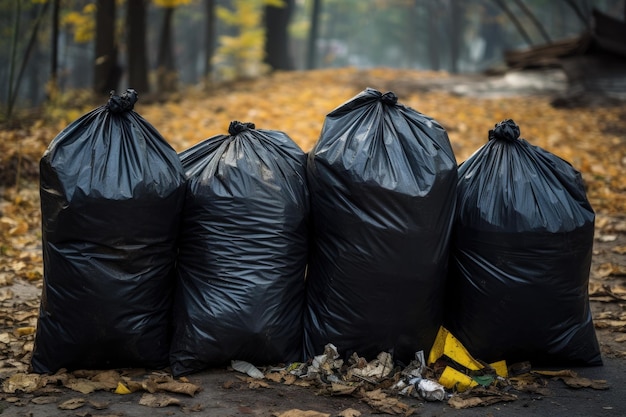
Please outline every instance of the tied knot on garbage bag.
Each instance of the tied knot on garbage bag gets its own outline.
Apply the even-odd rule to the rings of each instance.
[[[384,93],[381,97],[381,101],[386,104],[392,105],[396,105],[398,101],[398,98],[396,94],[390,91],[391,92]]]
[[[236,121],[232,121],[229,126],[228,131],[230,135],[234,136],[244,131],[249,130],[254,130],[255,128],[255,124],[253,123]]]
[[[489,140],[495,139],[499,140],[516,141],[520,136],[520,130],[518,125],[511,119],[506,119],[501,122],[495,125],[494,129],[489,130],[488,136]]]
[[[138,94],[134,89],[128,88],[126,92],[120,95],[115,95],[115,91],[113,89],[110,93],[110,98],[107,104],[109,111],[113,113],[118,113],[127,112],[133,110],[134,106],[138,99]]]

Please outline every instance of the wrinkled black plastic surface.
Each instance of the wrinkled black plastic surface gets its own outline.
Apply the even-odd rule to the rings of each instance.
[[[326,343],[333,343],[344,357],[356,352],[361,356],[372,358],[382,351],[392,352],[397,361],[408,363],[420,349],[429,352],[443,318],[443,296],[456,195],[457,165],[445,130],[434,120],[400,104],[393,93],[382,94],[374,89],[367,89],[327,115],[319,140],[309,155],[307,171],[310,191],[314,235],[307,281],[307,307],[305,311],[305,354],[309,357],[321,354]]]
[[[148,122],[132,110],[132,104],[124,109],[110,100],[115,109],[103,105],[73,122],[54,139],[40,161],[40,185],[44,266],[44,286],[32,362],[34,371],[39,373],[54,372],[61,368],[75,369],[80,368],[96,369],[128,366],[156,368],[168,366],[169,331],[177,236],[184,195],[184,174],[177,154]]]
[[[171,367],[174,375],[188,374],[212,366],[223,365],[233,359],[249,361],[259,366],[300,360],[302,351],[302,317],[304,304],[304,275],[307,263],[309,199],[305,175],[306,155],[286,134],[277,131],[255,130],[253,125],[233,122],[229,134],[212,137],[181,153],[180,157],[188,177],[188,188],[182,227],[178,270],[178,284],[174,308],[175,329],[171,352]]]
[[[447,327],[461,341],[474,357],[489,361],[505,359],[509,362],[526,361],[543,365],[576,364],[600,365],[601,358],[589,308],[588,287],[593,241],[595,215],[587,199],[581,176],[571,165],[558,157],[517,137],[520,129],[511,121],[505,121],[490,133],[490,140],[459,167],[458,206],[451,258]]]

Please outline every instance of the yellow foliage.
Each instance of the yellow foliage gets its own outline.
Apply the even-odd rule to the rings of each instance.
[[[227,24],[238,28],[239,36],[220,36],[220,45],[213,59],[213,63],[218,67],[222,77],[227,79],[231,78],[252,77],[264,73],[266,69],[263,63],[265,31],[261,25],[262,15],[262,6],[265,0],[234,0],[234,10],[219,6],[216,9],[217,17]]]
[[[174,8],[178,6],[186,5],[190,4],[193,0],[153,0],[154,5],[165,8]]]
[[[83,7],[82,11],[78,12],[74,11],[69,13],[62,18],[61,24],[68,27],[73,31],[75,43],[87,43],[94,39],[95,33],[95,18],[96,8],[95,4],[88,4]]]
[[[284,0],[264,0],[264,4],[268,6],[279,7],[279,8],[285,6]]]

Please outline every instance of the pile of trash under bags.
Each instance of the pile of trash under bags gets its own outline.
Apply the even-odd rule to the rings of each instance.
[[[486,367],[441,370],[459,391],[461,376],[492,368],[497,382],[498,361],[598,365],[602,363],[590,316],[587,291],[594,219],[579,173],[561,159],[519,138],[519,128],[511,121],[501,122],[490,133],[490,141],[458,167],[446,132],[437,121],[399,103],[396,95],[367,89],[328,114],[317,144],[307,156],[284,132],[258,129],[251,123],[232,122],[228,134],[214,136],[177,155],[154,128],[132,110],[138,95],[131,90],[72,123],[53,140],[41,162],[41,184],[44,261],[44,288],[32,362],[35,373],[51,373],[61,368],[168,367],[176,377],[237,361],[259,365],[304,363],[308,370],[327,346],[334,346],[333,360],[380,361],[379,365],[411,368],[416,352],[436,352],[444,325],[480,360],[494,361]],[[352,371],[356,378],[369,378],[367,371]],[[404,388],[427,389],[409,380]]]
[[[393,415],[411,415],[417,410],[402,398],[415,398],[422,401],[435,402],[445,402],[452,407],[458,409],[490,405],[495,403],[516,401],[522,392],[544,396],[550,393],[549,382],[556,379],[573,389],[587,388],[602,390],[610,388],[605,380],[593,380],[578,376],[575,372],[565,369],[553,371],[532,369],[529,361],[510,365],[503,360],[488,364],[474,358],[446,328],[440,327],[435,343],[428,356],[422,351],[415,352],[414,358],[406,367],[398,366],[388,352],[380,352],[374,359],[368,360],[354,352],[349,358],[343,359],[334,344],[327,344],[322,352],[306,363],[292,363],[283,367],[257,367],[246,361],[231,361],[232,370],[247,374],[249,378],[241,378],[249,387],[268,386],[264,381],[315,388],[320,395],[343,396],[354,396],[378,412]]]

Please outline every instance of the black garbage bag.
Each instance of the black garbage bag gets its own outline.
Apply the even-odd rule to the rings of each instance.
[[[575,364],[598,365],[602,363],[589,305],[588,286],[592,252],[595,214],[587,199],[581,175],[566,161],[520,138],[520,128],[511,120],[504,120],[489,132],[489,141],[459,167],[457,218],[453,235],[446,326],[464,345],[473,356],[489,362],[504,359],[509,362],[528,361],[541,365]]]
[[[40,162],[40,186],[44,267],[44,284],[32,362],[34,372],[51,374],[59,369],[133,367],[162,368],[168,366],[171,308],[173,294],[176,242],[185,189],[184,171],[176,153],[149,122],[132,110],[138,96],[133,89],[122,95],[112,95],[108,103],[86,114],[69,125],[52,141]]]
[[[304,283],[308,249],[308,234],[309,198],[306,183],[306,155],[284,132],[256,129],[253,124],[234,121],[229,128],[229,135],[216,135],[181,153],[180,157],[188,179],[188,185],[182,225],[174,311],[175,325],[170,357],[172,373],[177,376],[228,363],[232,360],[245,360],[260,366],[300,360],[302,355],[302,319],[304,304]]]
[[[305,315],[305,353],[308,358],[322,353],[327,343],[333,343],[344,358],[355,353],[372,360],[382,351],[392,353],[395,361],[408,364],[418,350],[430,350],[443,319],[443,298],[456,194],[457,165],[446,131],[435,120],[398,103],[395,95],[368,88],[327,115],[320,137],[308,158],[307,175],[311,197],[312,227],[313,231],[311,256],[307,278],[307,295]]]

